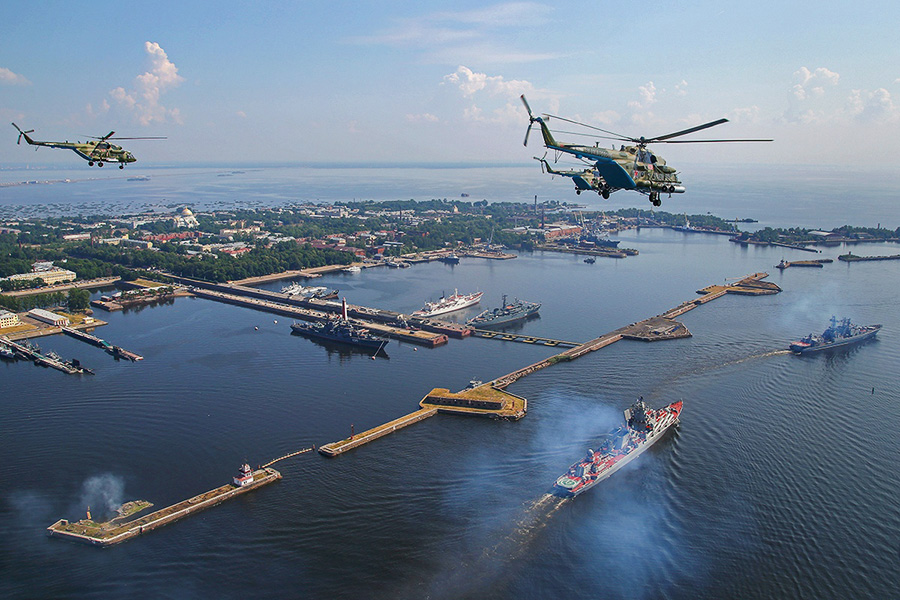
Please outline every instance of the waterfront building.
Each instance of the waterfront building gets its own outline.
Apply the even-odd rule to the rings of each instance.
[[[15,274],[5,278],[2,280],[15,281],[21,281],[38,279],[42,279],[46,284],[50,285],[74,280],[77,276],[75,272],[57,267],[53,267],[51,263],[51,268],[46,270],[34,271],[29,273]]]
[[[46,310],[38,308],[28,311],[27,316],[46,323],[56,326],[67,326],[71,323],[68,318]]]
[[[4,309],[0,309],[0,328],[12,327],[20,323],[19,316],[15,313]]]

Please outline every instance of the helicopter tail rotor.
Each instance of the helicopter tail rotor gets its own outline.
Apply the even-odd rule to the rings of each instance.
[[[23,135],[30,144],[30,140],[27,134],[35,132],[33,130],[23,131],[14,123],[11,124],[16,128],[19,133],[17,141],[17,145],[19,145]]]
[[[530,132],[534,123],[542,121],[539,117],[534,117],[531,109],[523,93],[520,97],[525,107],[529,117],[529,124],[525,136],[523,145],[527,146],[528,141]]]

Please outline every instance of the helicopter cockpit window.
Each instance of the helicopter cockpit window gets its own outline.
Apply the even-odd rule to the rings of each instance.
[[[655,162],[655,157],[649,152],[645,150],[639,150],[637,158],[640,162],[649,163]]]

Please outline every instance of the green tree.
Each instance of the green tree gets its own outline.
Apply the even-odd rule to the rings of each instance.
[[[67,300],[68,309],[71,311],[81,311],[87,309],[89,305],[90,294],[87,290],[76,288],[69,289]]]

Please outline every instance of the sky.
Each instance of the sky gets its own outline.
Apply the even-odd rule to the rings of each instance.
[[[525,94],[535,112],[564,116],[630,136],[658,136],[726,116],[730,122],[693,137],[775,138],[774,143],[670,145],[654,147],[670,164],[729,163],[870,167],[880,162],[893,169],[900,149],[900,12],[889,2],[669,2],[499,2],[441,1],[391,2],[162,2],[20,2],[4,4],[0,38],[0,119],[28,128],[38,140],[81,140],[115,130],[119,136],[167,136],[167,140],[121,142],[144,164],[219,163],[223,164],[346,163],[456,163],[523,164],[544,153],[536,131],[526,149],[522,144],[528,120],[518,96]],[[62,165],[80,161],[72,152],[17,146],[14,128],[0,136],[0,164]],[[556,140],[589,143],[591,139],[558,133]],[[577,132],[575,126],[550,119],[552,127]]]

